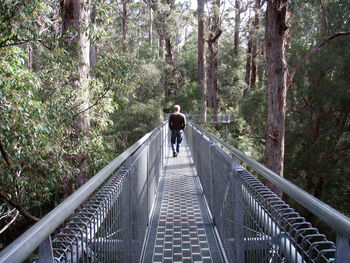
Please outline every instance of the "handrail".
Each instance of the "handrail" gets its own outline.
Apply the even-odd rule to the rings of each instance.
[[[13,242],[3,250],[0,253],[0,263],[19,262],[23,262],[45,239],[69,217],[99,186],[131,155],[158,129],[165,124],[162,124],[145,135],[138,141],[126,150],[111,162],[81,187],[56,207]]]
[[[350,218],[313,196],[284,178],[280,176],[255,160],[249,157],[240,151],[216,136],[206,131],[201,127],[194,123],[190,123],[207,136],[218,142],[228,150],[236,157],[240,160],[249,165],[249,167],[257,172],[266,179],[268,180],[296,201],[305,208],[321,219],[338,232],[350,240]]]

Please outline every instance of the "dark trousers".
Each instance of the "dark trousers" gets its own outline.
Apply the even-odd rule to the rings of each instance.
[[[183,130],[171,130],[171,141],[172,151],[175,152],[175,143],[176,145],[176,152],[179,153],[180,146],[182,141],[182,136]]]

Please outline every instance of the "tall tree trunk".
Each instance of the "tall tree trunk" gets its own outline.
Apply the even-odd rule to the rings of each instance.
[[[251,69],[251,73],[250,88],[255,88],[257,72],[256,59],[258,55],[258,45],[259,47],[258,39],[256,35],[257,31],[258,31],[259,21],[259,15],[261,6],[260,5],[260,0],[255,0],[254,12],[255,12],[253,24],[253,29],[254,35],[252,41],[252,56],[251,60],[252,64]]]
[[[218,114],[218,79],[217,75],[218,63],[218,53],[217,42],[210,42],[208,46],[209,54],[208,76],[208,82],[210,89],[210,91],[208,95],[208,101],[209,99],[208,105],[213,108],[214,112],[214,114]]]
[[[222,33],[220,21],[220,0],[214,0],[213,5],[213,15],[211,19],[210,35],[208,41],[209,57],[208,80],[208,106],[212,106],[214,110],[214,114],[218,114],[218,107],[219,109],[218,100],[218,78],[217,74],[218,64],[218,42],[219,38]]]
[[[207,92],[206,73],[205,66],[206,62],[205,55],[206,54],[205,49],[204,27],[204,8],[205,0],[197,0],[198,18],[198,80],[200,89],[202,92],[202,112],[205,123],[207,119]]]
[[[123,35],[122,42],[122,48],[124,53],[128,52],[127,51],[127,28],[128,10],[128,0],[123,0],[122,3],[122,37]]]
[[[288,75],[286,55],[287,33],[286,34],[287,28],[286,24],[288,7],[288,0],[279,0],[277,1],[267,0],[266,21],[265,37],[266,47],[267,74],[268,90],[268,110],[266,134],[266,166],[278,174],[283,177],[283,176],[285,141],[285,129],[286,107],[287,79]],[[268,186],[280,196],[282,196],[282,192],[269,182]]]
[[[213,49],[213,43],[209,41],[208,40],[208,45],[209,59],[207,73],[208,78],[207,82],[208,86],[207,95],[207,106],[211,108],[213,108],[213,69],[212,57]]]
[[[177,71],[173,55],[172,47],[171,42],[171,35],[167,28],[164,24],[168,22],[172,11],[175,7],[175,0],[170,0],[162,1],[162,5],[168,5],[168,9],[159,8],[159,2],[157,0],[151,1],[148,3],[155,13],[158,26],[156,27],[159,37],[159,57],[163,57],[163,41],[165,41],[165,48],[166,52],[165,56],[164,77],[165,91],[166,99],[168,99],[170,94],[176,98],[179,92],[178,87]]]
[[[159,35],[158,48],[158,54],[159,58],[163,60],[165,59],[164,50],[164,37],[160,36]]]
[[[234,39],[234,52],[237,56],[238,55],[239,45],[239,41],[240,23],[241,19],[240,18],[241,11],[240,2],[242,0],[236,0],[235,3],[235,22]]]
[[[252,50],[252,41],[250,37],[249,38],[247,46],[247,55],[245,71],[245,82],[247,87],[244,93],[246,94],[250,86],[250,82],[251,68]]]
[[[167,96],[172,95],[176,98],[178,94],[177,74],[176,67],[173,55],[171,41],[170,36],[166,36],[168,37],[165,37],[165,44],[166,50],[165,61],[167,65],[165,68],[165,77],[166,75],[165,82],[166,86],[165,87],[166,90],[165,95]]]
[[[177,17],[175,24],[176,22],[176,29],[175,44],[176,50],[175,57],[175,61],[178,61],[178,55],[180,52],[180,42],[181,42],[180,38],[180,34],[179,30],[180,24],[178,19]]]
[[[90,68],[92,68],[96,66],[97,62],[97,48],[95,43],[91,42],[90,43]],[[96,26],[96,24],[97,10],[95,6],[93,6],[91,12],[91,24],[94,26]]]
[[[75,47],[74,53],[81,62],[78,67],[79,78],[78,81],[72,79],[72,85],[79,90],[78,94],[77,103],[79,106],[78,110],[79,112],[75,120],[74,129],[76,133],[76,139],[80,139],[89,130],[90,126],[89,115],[87,109],[89,105],[89,79],[90,57],[90,41],[88,32],[82,32],[81,27],[89,24],[91,3],[90,0],[67,0],[63,2],[63,31],[67,34],[69,34],[69,29],[73,28],[77,35],[75,39],[76,45],[73,43],[72,47]],[[79,187],[87,181],[88,168],[86,156],[83,152],[75,156],[77,166],[79,173],[76,179],[76,186]]]
[[[258,87],[260,90],[263,86],[264,78],[264,68],[262,64],[263,63],[259,63],[258,68],[258,78],[259,82]],[[264,46],[260,48],[262,48],[261,52],[260,56],[263,57],[264,55]]]
[[[149,15],[150,13],[149,20],[150,20],[149,23],[149,43],[150,47],[152,46],[153,34],[153,10],[150,6],[149,11]]]

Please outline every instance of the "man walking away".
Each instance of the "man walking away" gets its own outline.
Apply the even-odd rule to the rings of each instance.
[[[169,127],[171,131],[171,144],[173,153],[173,157],[177,157],[179,153],[180,147],[182,140],[182,134],[184,129],[186,125],[186,120],[184,114],[180,113],[180,106],[175,104],[174,108],[174,112],[170,115],[169,120]],[[175,142],[176,144],[176,151],[175,148]]]

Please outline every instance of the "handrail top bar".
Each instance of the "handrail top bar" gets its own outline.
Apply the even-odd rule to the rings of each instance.
[[[288,195],[319,218],[326,222],[330,226],[338,232],[350,240],[350,218],[305,191],[286,179],[282,177],[258,162],[224,141],[216,136],[206,131],[201,127],[191,121],[191,124],[210,138],[216,141],[230,151],[237,158],[250,166],[254,170],[271,182]]]
[[[0,252],[0,263],[23,262],[44,240],[50,236],[52,232],[62,224],[94,191],[130,156],[149,138],[161,127],[167,122],[165,122],[146,134],[139,140],[112,161],[82,186],[68,197],[56,207],[9,245],[5,249]]]

